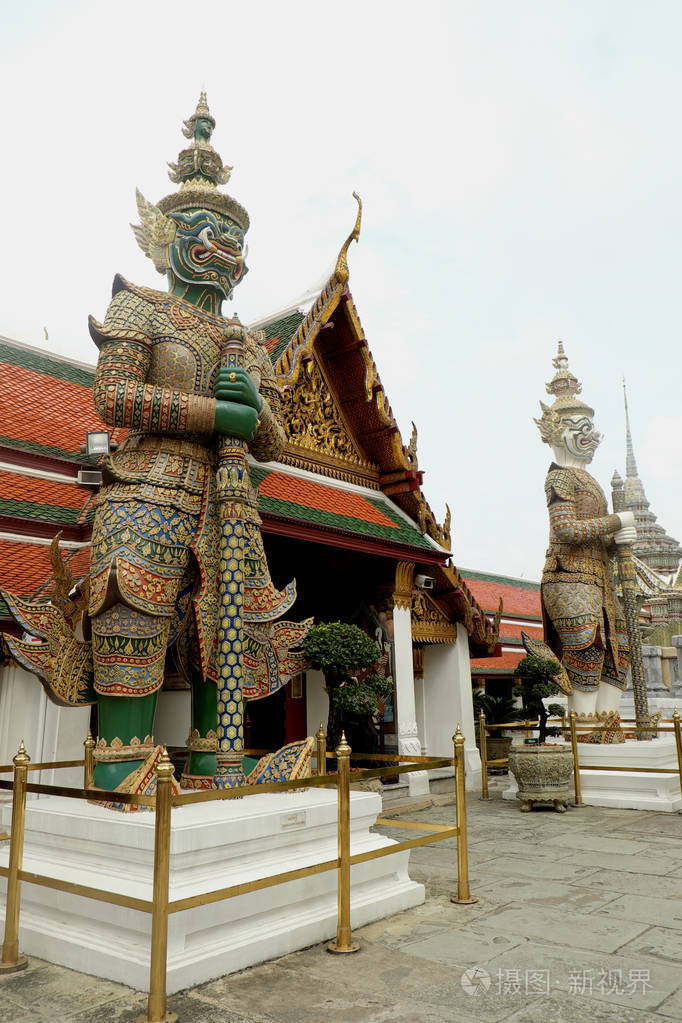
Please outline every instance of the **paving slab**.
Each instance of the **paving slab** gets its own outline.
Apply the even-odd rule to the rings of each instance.
[[[669,858],[648,852],[640,856],[572,849],[565,847],[557,849],[558,863],[567,864],[573,862],[579,862],[586,871],[590,868],[603,868],[619,870],[624,873],[643,874],[651,874],[663,876],[670,874],[677,866]]]
[[[562,997],[551,997],[539,999],[531,1005],[525,1007],[507,1018],[506,1023],[661,1023],[662,1017],[656,1013],[635,1009],[628,1009],[621,1006],[614,1006],[579,996],[573,996],[569,999]]]
[[[660,1004],[678,992],[682,980],[679,969],[673,965],[639,955],[610,954],[600,951],[554,945],[541,942],[529,942],[488,962],[485,967],[491,976],[493,987],[504,983],[511,971],[525,979],[526,971],[548,970],[549,976],[549,994],[565,1001],[568,1006],[579,997],[594,1005],[606,1004],[630,1010],[655,1012]]]
[[[642,922],[653,926],[661,924],[682,933],[682,902],[677,898],[671,897],[670,899],[654,898],[638,895],[622,895],[600,908],[597,913],[628,920]]]
[[[674,993],[660,1004],[657,1010],[660,1015],[656,1019],[668,1021],[669,1019],[678,1020],[682,1020],[682,986]]]
[[[571,883],[533,878],[517,878],[489,883],[477,889],[476,893],[483,904],[492,903],[500,905],[512,902],[565,910],[577,910],[581,912],[590,912],[603,908],[620,896],[616,893],[605,888],[589,887],[590,879],[589,874],[586,879]]]
[[[623,946],[620,950],[624,955],[651,957],[667,962],[675,963],[679,965],[682,961],[682,930],[659,926],[653,926],[645,932]]]
[[[566,830],[560,835],[549,838],[545,843],[547,848],[575,849],[600,853],[624,855],[647,855],[648,847],[645,840],[636,841],[618,837],[610,837],[595,833],[577,832],[571,829],[567,834]]]
[[[529,913],[523,903],[519,902],[500,907],[475,927],[481,940],[488,931],[519,941],[523,938],[540,941],[553,945],[571,946],[578,940],[581,947],[600,952],[612,952],[639,935],[646,929],[646,924],[622,919],[611,919],[604,916],[588,916],[576,912],[560,911],[536,905]],[[475,928],[471,926],[466,929],[469,935]]]
[[[605,869],[596,871],[580,883],[586,887],[596,888],[626,894],[640,895],[654,899],[669,899],[673,900],[682,899],[682,877],[677,877],[673,874],[661,875],[620,871],[613,869]]]
[[[623,823],[623,831],[628,834],[628,837],[637,838],[639,834],[646,834],[654,837],[669,836],[674,838],[682,836],[682,816],[679,812],[671,814],[661,814],[657,813],[643,814],[632,820]]]
[[[121,995],[130,996],[130,992],[125,986],[52,965],[31,957],[28,969],[0,979],[0,994],[18,1006],[30,1018],[30,1012],[39,1010],[42,1018],[57,1020],[68,1019],[76,1010],[87,1010],[92,1018],[96,1009],[98,1016],[100,1006]]]
[[[528,856],[524,861],[518,858],[508,859],[501,857],[494,861],[487,861],[480,869],[470,871],[472,878],[488,878],[491,874],[505,875],[522,878],[544,878],[550,880],[579,880],[591,874],[600,863],[585,862],[597,854],[583,853],[578,856],[577,852],[568,850],[566,854],[579,858],[576,863],[559,855],[554,859],[532,859]]]

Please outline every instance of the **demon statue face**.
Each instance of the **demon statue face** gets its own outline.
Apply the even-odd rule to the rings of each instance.
[[[206,210],[197,209],[171,215],[169,219],[177,226],[176,234],[169,246],[169,271],[175,278],[189,284],[198,283],[208,284],[220,292],[224,298],[229,299],[235,287],[249,270],[245,265],[244,232],[235,222],[223,215]]]

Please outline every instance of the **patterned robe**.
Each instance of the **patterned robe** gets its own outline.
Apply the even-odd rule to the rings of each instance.
[[[541,596],[547,642],[561,660],[575,689],[588,692],[594,690],[602,680],[621,689],[626,688],[625,675],[629,661],[623,614],[615,592],[611,557],[613,545],[609,538],[621,527],[618,515],[608,513],[606,498],[596,480],[585,470],[560,467],[553,463],[544,482],[550,520],[550,538],[542,577]]]
[[[96,410],[108,425],[130,430],[120,449],[107,457],[92,535],[89,614],[93,624],[93,650],[96,668],[95,689],[99,694],[141,696],[155,691],[162,685],[167,647],[172,647],[181,676],[205,679],[216,677],[214,642],[217,628],[218,554],[219,524],[215,493],[216,449],[213,430],[216,403],[212,395],[225,321],[168,294],[132,285],[117,276],[104,324],[90,320],[91,335],[101,349],[94,389]],[[256,492],[251,490],[245,530],[245,696],[262,696],[280,686],[291,637],[299,628],[295,623],[275,622],[296,600],[295,582],[278,592],[271,581],[260,534]],[[249,446],[252,456],[261,461],[277,459],[285,444],[278,389],[266,350],[249,334],[243,364],[259,388],[263,403],[256,436]]]

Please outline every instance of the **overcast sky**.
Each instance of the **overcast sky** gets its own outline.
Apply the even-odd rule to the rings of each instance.
[[[669,533],[682,540],[682,411],[680,407],[682,148],[680,129],[682,6],[678,0],[465,0],[405,2],[184,2],[51,3],[28,0],[4,8],[0,102],[5,139],[0,166],[4,227],[0,258],[0,334],[94,364],[97,354],[87,332],[87,313],[103,317],[116,271],[137,283],[164,289],[164,282],[138,249],[128,224],[136,219],[135,186],[154,203],[174,189],[165,172],[183,144],[181,122],[192,113],[202,86],[217,121],[214,146],[234,169],[227,190],[250,211],[249,273],[230,306],[247,322],[289,304],[327,272],[355,218],[354,188],[365,202],[361,240],[350,252],[351,290],[384,386],[406,442],[416,421],[425,494],[441,521],[448,501],[453,511],[453,555],[460,566],[539,580],[548,532],[542,482],[551,456],[533,423],[560,337],[605,439],[591,468],[607,492],[614,467],[624,473],[625,449],[621,378],[627,377],[635,453],[651,507]]]

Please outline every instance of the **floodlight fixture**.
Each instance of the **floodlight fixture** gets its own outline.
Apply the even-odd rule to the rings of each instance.
[[[87,432],[86,437],[85,453],[89,456],[98,456],[107,455],[110,450],[110,435],[109,431],[95,431],[91,432]]]

